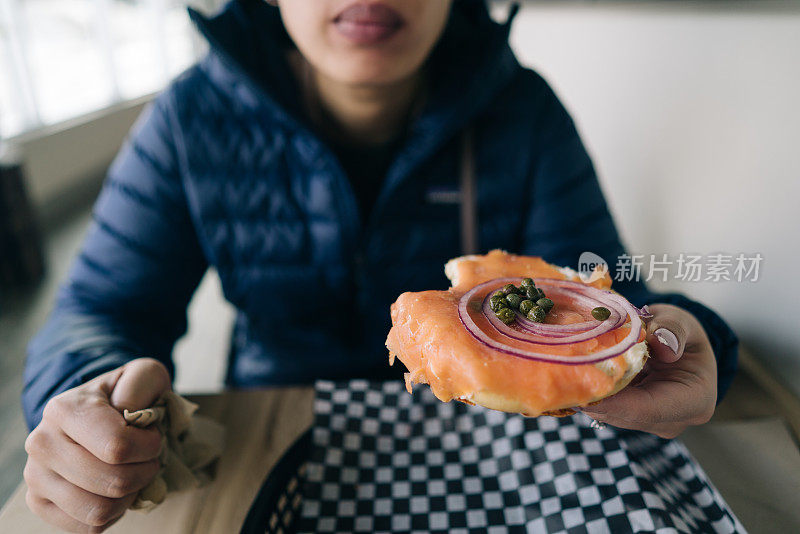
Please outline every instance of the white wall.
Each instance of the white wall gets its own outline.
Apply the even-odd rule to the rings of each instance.
[[[800,260],[800,5],[747,7],[740,4],[675,2],[671,3],[635,3],[526,4],[513,26],[512,43],[521,61],[537,69],[550,81],[574,116],[597,167],[605,191],[627,245],[634,253],[761,253],[764,258],[758,283],[669,282],[655,287],[676,289],[713,306],[729,321],[745,343],[800,394],[800,290],[797,272]]]

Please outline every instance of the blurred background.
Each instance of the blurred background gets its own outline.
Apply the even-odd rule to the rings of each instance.
[[[683,292],[711,306],[730,322],[753,358],[753,373],[778,396],[800,395],[800,282],[796,273],[800,258],[800,1],[606,2],[523,2],[510,38],[520,60],[545,75],[572,113],[597,168],[600,179],[624,239],[632,254],[677,257],[681,254],[762,255],[758,281],[709,281],[651,280],[654,288]],[[11,444],[0,449],[0,504],[18,484],[25,458],[22,443],[26,434],[19,407],[24,346],[45,319],[58,283],[66,271],[90,219],[90,207],[106,169],[143,105],[168,81],[203,55],[207,46],[195,33],[186,14],[186,3],[178,0],[0,0],[0,160],[6,169],[0,189],[15,201],[13,227],[21,230],[20,258],[0,281],[0,443]],[[215,391],[221,388],[232,311],[224,301],[213,272],[206,277],[190,309],[190,332],[177,346],[177,389],[184,392]],[[199,0],[190,4],[205,13],[217,9],[219,0]],[[495,1],[491,7],[501,20],[508,11],[508,1]],[[43,244],[45,271],[39,273],[35,243]],[[18,208],[25,197],[30,209]]]

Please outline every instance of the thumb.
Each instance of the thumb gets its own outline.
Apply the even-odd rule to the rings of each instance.
[[[681,309],[671,305],[662,304],[648,306],[654,316],[647,325],[647,340],[653,354],[658,360],[667,363],[675,362],[683,355],[690,327],[686,323],[686,315]]]
[[[141,358],[132,361],[122,367],[122,371],[111,394],[110,400],[113,407],[120,411],[127,410],[134,411],[150,407],[163,393],[170,389],[170,376],[164,364],[152,358]]]

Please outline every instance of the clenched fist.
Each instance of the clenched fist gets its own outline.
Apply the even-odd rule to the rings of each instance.
[[[171,386],[169,376],[165,366],[153,358],[138,359],[57,396],[50,400],[45,407],[41,423],[31,432],[25,443],[28,460],[23,474],[28,488],[26,500],[29,507],[46,521],[62,529],[73,532],[102,532],[121,517],[134,500],[138,491],[147,485],[157,474],[161,436],[155,428],[142,429],[127,425],[121,414],[123,409],[137,410],[149,407]]]

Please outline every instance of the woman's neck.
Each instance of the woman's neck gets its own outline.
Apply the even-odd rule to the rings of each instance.
[[[324,75],[302,60],[304,64],[298,66],[303,74],[299,77],[303,81],[306,105],[312,121],[327,135],[337,139],[341,139],[347,144],[366,146],[385,144],[397,138],[405,127],[419,92],[422,77],[419,73],[409,78],[390,85],[371,86],[343,84]]]

